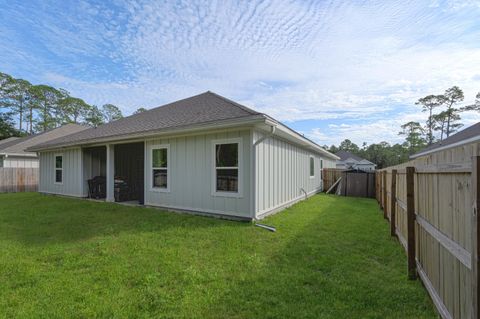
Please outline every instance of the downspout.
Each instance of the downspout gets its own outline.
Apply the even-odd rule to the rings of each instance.
[[[272,137],[275,133],[276,129],[276,125],[272,125],[270,133],[262,137],[253,143],[252,151],[253,155],[252,172],[253,170],[253,188],[252,186],[253,192],[253,219],[256,219],[257,207],[257,203],[256,192],[257,186],[256,161],[257,157],[256,150],[256,146],[268,138]]]
[[[276,129],[276,127],[277,126],[273,125],[271,127],[271,132],[268,134],[264,136],[258,140],[254,143],[254,146],[256,146],[268,138],[272,137],[275,133]]]

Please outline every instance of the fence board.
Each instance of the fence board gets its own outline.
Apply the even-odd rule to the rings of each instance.
[[[15,192],[32,192],[37,191],[38,187],[39,168],[0,168],[0,193]]]
[[[391,232],[396,234],[400,243],[408,254],[409,240],[409,231],[412,227],[412,223],[408,221],[408,212],[412,205],[407,199],[407,167],[414,167],[415,171],[413,181],[414,196],[413,201],[415,260],[416,269],[442,318],[480,318],[478,306],[480,302],[480,280],[478,272],[480,264],[480,232],[478,228],[480,222],[477,218],[476,206],[480,204],[480,173],[477,169],[480,165],[480,143],[471,143],[424,156],[400,165],[379,170],[374,178],[377,189],[375,197],[389,219]],[[383,183],[384,173],[387,177],[387,182]],[[384,191],[387,196],[387,203],[384,202]],[[393,184],[393,175],[395,175],[395,188]],[[391,173],[396,169],[396,174]]]
[[[342,172],[345,171],[341,169],[329,168],[324,168],[322,173],[323,187],[324,190],[328,190],[342,175]]]

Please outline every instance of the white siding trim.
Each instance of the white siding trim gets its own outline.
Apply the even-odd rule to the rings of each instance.
[[[305,199],[305,194],[303,194],[286,202],[265,210],[258,212],[256,219],[259,220],[282,210],[295,204],[296,203]],[[320,192],[321,192],[321,188],[318,188],[308,193],[307,194],[307,198],[312,196]]]
[[[147,202],[143,205],[157,208],[182,212],[186,212],[190,213],[214,215],[228,217],[234,217],[235,219],[248,220],[252,220],[253,218],[249,216],[241,215],[237,212],[231,211],[225,211],[209,209],[180,206],[170,205],[165,205]]]
[[[243,198],[243,174],[244,170],[243,161],[243,138],[228,138],[226,139],[222,139],[212,140],[211,149],[212,161],[212,170],[211,174],[212,188],[212,196],[224,197],[228,197]],[[216,188],[216,145],[223,144],[232,144],[234,143],[238,144],[238,192],[231,192],[217,191]]]

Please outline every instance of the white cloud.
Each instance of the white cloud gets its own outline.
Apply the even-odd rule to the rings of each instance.
[[[22,70],[22,75],[63,87],[92,103],[101,104],[108,102],[118,104],[128,113],[140,106],[151,107],[207,90],[212,90],[290,123],[303,120],[314,120],[327,129],[313,131],[309,134],[319,140],[336,141],[345,136],[358,141],[398,140],[399,127],[407,117],[422,120],[424,116],[414,104],[418,98],[428,94],[438,94],[455,84],[464,89],[467,101],[472,101],[480,88],[479,68],[480,64],[480,7],[478,1],[411,1],[367,2],[275,1],[209,1],[205,0],[166,2],[117,0],[112,6],[105,3],[93,4],[86,1],[68,4],[66,8],[25,8],[18,4],[9,4],[2,9],[9,18],[0,23],[0,67],[7,71]],[[19,31],[21,23],[27,23],[36,33],[26,35]],[[477,117],[468,115],[468,121]]]

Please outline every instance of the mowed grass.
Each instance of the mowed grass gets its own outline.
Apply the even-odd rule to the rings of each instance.
[[[317,195],[263,221],[278,228],[275,234],[248,223],[166,212],[154,209],[131,207],[28,193],[18,194],[0,194],[0,315],[5,318],[302,318],[436,318],[432,304],[419,281],[407,281],[405,254],[400,245],[389,236],[388,224],[384,221],[374,200]]]

